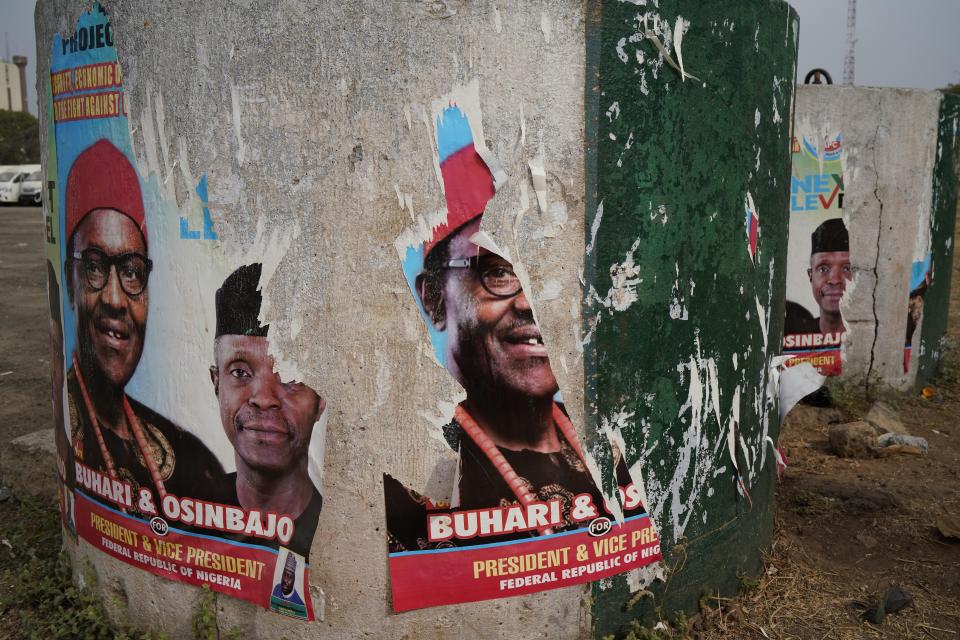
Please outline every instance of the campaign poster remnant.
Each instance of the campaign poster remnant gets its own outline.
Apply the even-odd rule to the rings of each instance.
[[[932,255],[929,251],[924,259],[915,261],[911,264],[907,320],[907,327],[905,341],[903,369],[905,374],[909,372],[912,350],[913,339],[921,320],[926,292],[932,281]]]
[[[617,452],[615,471],[623,519],[617,522],[590,474],[581,441],[564,408],[540,329],[535,321],[530,300],[512,264],[480,230],[482,216],[503,175],[483,142],[477,85],[434,102],[435,158],[446,207],[436,224],[411,243],[398,242],[404,273],[428,328],[437,359],[467,393],[443,431],[445,440],[458,456],[448,495],[425,496],[388,473],[384,476],[389,562],[395,611],[525,594],[604,578],[661,560],[659,539],[622,457]]]
[[[74,474],[73,459],[70,444],[70,425],[66,418],[67,412],[65,377],[64,315],[62,311],[63,290],[62,282],[60,230],[56,191],[57,157],[54,136],[47,136],[46,163],[43,169],[44,180],[41,191],[44,220],[48,305],[48,331],[50,343],[50,397],[54,424],[56,452],[56,483],[59,511],[64,531],[75,541],[77,536],[74,513]],[[47,106],[47,131],[54,131],[51,87],[47,83],[42,89]]]
[[[839,134],[820,139],[803,135],[793,139],[786,310],[783,350],[788,367],[810,362],[822,375],[837,375],[842,371],[841,348],[845,333],[840,304],[848,283],[852,278],[848,231],[842,216],[844,190],[842,138]]]
[[[320,480],[309,475],[314,467],[322,469],[322,451],[310,444],[321,439],[326,401],[309,386],[278,375],[269,342],[270,324],[261,324],[262,287],[270,285],[262,264],[277,257],[226,252],[212,229],[202,236],[181,233],[179,213],[209,221],[205,176],[193,189],[187,212],[165,198],[156,173],[141,174],[133,150],[122,74],[109,18],[99,5],[80,17],[75,33],[54,39],[49,91],[54,144],[47,169],[50,323],[54,355],[53,398],[56,419],[62,514],[66,528],[103,553],[166,578],[213,589],[301,619],[315,618],[309,591],[309,553],[321,510]]]

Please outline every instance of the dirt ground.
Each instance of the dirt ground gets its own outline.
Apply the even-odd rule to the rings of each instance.
[[[46,292],[45,239],[41,207],[16,207],[2,206],[0,210],[0,484],[12,487],[18,495],[53,496],[55,491],[52,457],[10,446],[11,439],[52,426],[52,415],[49,394],[49,359],[48,306]]]
[[[960,542],[942,537],[935,524],[945,512],[960,516],[960,357],[955,350],[931,400],[916,394],[885,393],[880,399],[897,409],[909,432],[929,440],[929,456],[902,455],[869,459],[843,459],[831,453],[827,436],[830,424],[862,417],[871,405],[861,398],[837,396],[836,407],[823,409],[800,405],[789,416],[780,439],[790,464],[777,488],[776,531],[765,574],[759,580],[743,579],[745,590],[737,599],[704,599],[702,613],[675,636],[707,638],[798,638],[815,640],[858,638],[926,638],[960,640]],[[53,462],[51,456],[10,447],[11,440],[52,425],[48,394],[48,349],[43,226],[40,209],[0,207],[0,485],[10,487],[17,496],[41,497],[53,504]],[[874,599],[893,583],[911,592],[915,604],[876,626],[860,621],[860,611],[849,606],[852,601]],[[960,338],[960,269],[955,269],[950,334]],[[0,488],[0,519],[19,513]],[[0,637],[10,637],[11,627],[0,618]],[[0,583],[0,591],[9,591],[14,585]]]
[[[20,516],[18,505],[5,493],[9,487],[15,495],[45,500],[53,509],[55,492],[53,457],[39,452],[29,452],[10,446],[13,439],[41,429],[52,430],[52,415],[49,397],[49,336],[47,325],[45,246],[41,208],[0,207],[0,518],[8,525],[17,526],[9,520]],[[2,611],[0,617],[0,638],[20,638],[19,620],[10,611]],[[26,528],[34,529],[29,539],[46,535],[44,530],[57,521],[37,516]],[[4,572],[0,581],[0,601],[15,601],[10,592],[17,586]],[[0,566],[15,558],[10,550],[10,557],[0,557]],[[4,525],[4,542],[13,537]]]
[[[929,456],[902,454],[884,458],[862,459],[839,458],[829,450],[828,424],[862,418],[870,405],[856,401],[843,408],[821,409],[799,405],[790,415],[780,438],[790,464],[777,488],[775,543],[766,560],[767,572],[736,600],[710,600],[698,628],[700,638],[800,638],[804,639],[891,638],[960,638],[960,542],[943,537],[935,525],[944,514],[960,515],[960,395],[956,378],[948,387],[938,387],[937,399],[930,401],[917,397],[883,397],[884,402],[895,401],[905,425],[911,433],[929,440]],[[849,605],[856,601],[873,602],[891,585],[901,586],[912,594],[914,606],[888,616],[880,626],[860,621],[862,611]]]
[[[920,393],[876,392],[872,399],[836,392],[832,409],[798,405],[786,418],[779,441],[790,463],[777,487],[774,546],[766,559],[766,573],[735,600],[710,599],[689,630],[698,638],[765,638],[804,639],[905,638],[960,639],[960,541],[942,536],[936,523],[950,513],[960,522],[960,260],[954,260],[949,335],[951,350],[929,400]],[[880,400],[895,409],[910,434],[927,439],[930,453],[924,456],[904,454],[868,459],[840,458],[831,452],[828,435],[830,424],[862,419],[871,408],[871,400]],[[903,586],[912,596],[914,605],[887,617],[881,625],[867,624],[852,603],[875,601],[892,585]]]

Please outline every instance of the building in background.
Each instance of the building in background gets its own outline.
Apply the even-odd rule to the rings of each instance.
[[[27,112],[26,75],[27,58],[23,56],[12,56],[12,62],[0,59],[0,110]]]

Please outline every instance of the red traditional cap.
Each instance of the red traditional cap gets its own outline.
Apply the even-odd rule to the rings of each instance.
[[[438,153],[447,209],[447,221],[434,229],[433,237],[424,244],[424,258],[439,243],[454,233],[460,227],[483,214],[488,203],[495,193],[493,178],[490,170],[475,148],[470,128],[465,115],[457,106],[451,105],[437,118],[437,135]]]
[[[447,207],[447,221],[435,229],[433,235],[424,248],[424,258],[439,243],[451,235],[462,226],[483,214],[487,204],[495,193],[491,174],[487,166],[472,145],[448,158],[441,167]]]
[[[144,208],[138,175],[127,157],[107,139],[100,139],[77,156],[72,165],[67,180],[65,201],[66,239],[70,239],[79,223],[94,209],[113,209],[125,214],[137,224],[146,242],[147,236]]]

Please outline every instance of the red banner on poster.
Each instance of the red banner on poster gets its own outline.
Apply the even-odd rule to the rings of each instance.
[[[839,375],[842,371],[842,359],[841,350],[838,348],[815,351],[805,351],[791,352],[785,350],[784,355],[790,358],[784,362],[786,367],[794,367],[805,363],[809,363],[818,370],[821,375],[826,376],[830,376]]]
[[[212,590],[252,602],[260,606],[310,620],[314,619],[311,599],[304,594],[295,601],[275,597],[278,553],[272,549],[169,528],[163,519],[155,518],[149,523],[104,506],[79,492],[75,492],[75,521],[78,535],[98,549],[131,565],[170,579],[198,586],[207,585]],[[309,584],[309,568],[304,568],[302,584]]]
[[[609,519],[601,518],[582,529],[535,538],[476,546],[391,553],[389,559],[392,582],[394,611],[398,611],[526,594],[594,581],[647,565],[662,559],[659,539],[647,514],[626,519],[622,525],[604,526]]]

